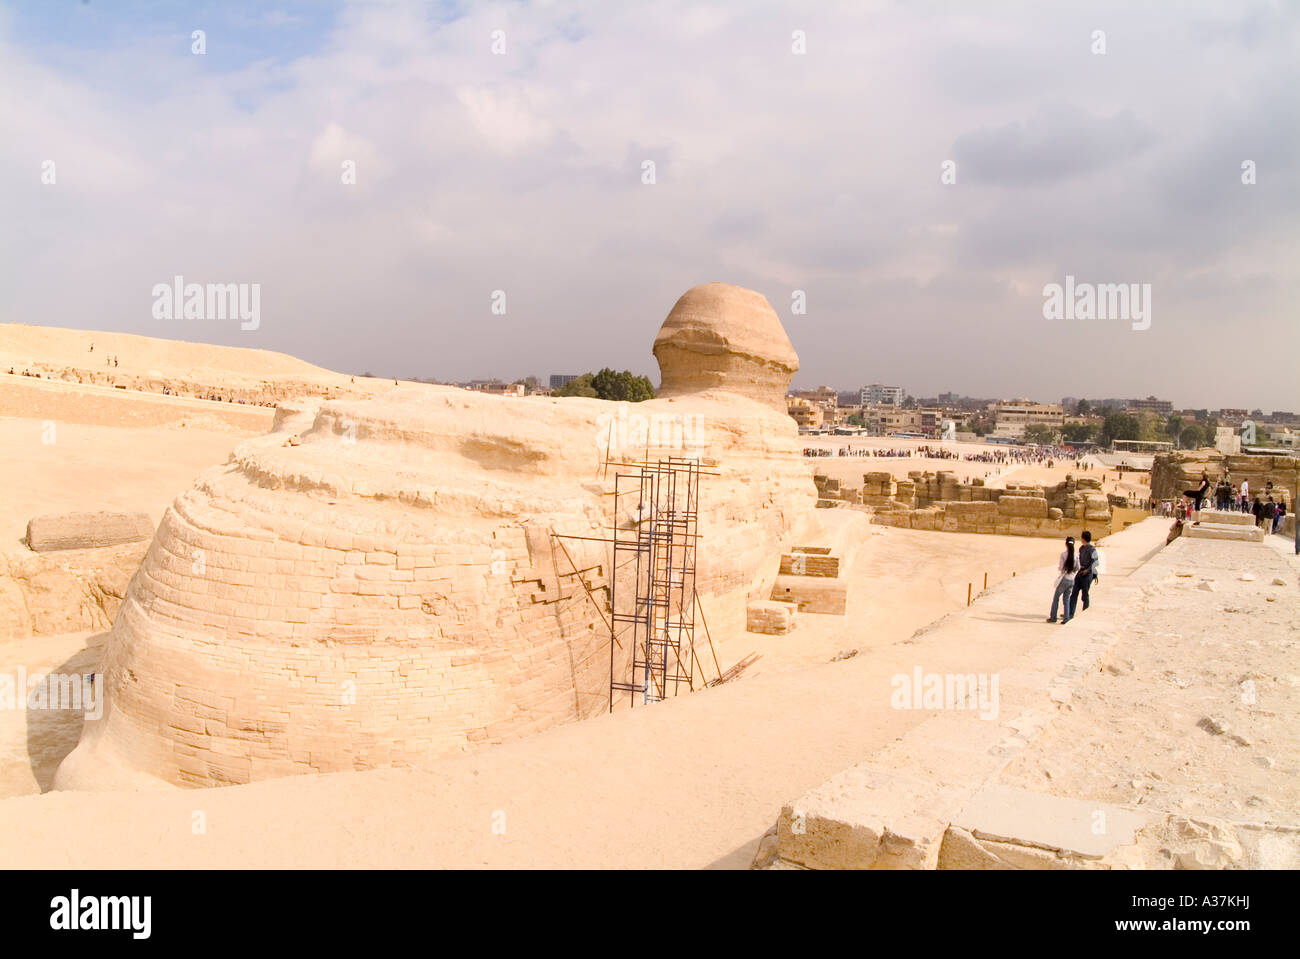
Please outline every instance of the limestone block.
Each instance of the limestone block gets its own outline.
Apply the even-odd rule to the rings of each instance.
[[[772,600],[788,604],[794,604],[800,612],[817,613],[835,615],[844,615],[847,607],[847,586],[845,580],[782,574],[777,576],[771,595]]]
[[[829,555],[829,551],[823,551],[806,548],[797,548],[781,557],[779,572],[785,574],[825,577],[838,577],[840,573],[840,557]]]
[[[1021,517],[1044,518],[1048,517],[1048,508],[1046,499],[1042,497],[1030,496],[1003,496],[997,502],[997,512],[1001,515],[1011,517]]]
[[[975,523],[984,522],[992,522],[994,517],[998,512],[998,504],[994,502],[973,501],[969,502],[961,501],[956,501],[945,504],[945,512],[949,518],[955,518],[963,522]]]
[[[1134,845],[1138,832],[1148,825],[1148,817],[1120,806],[1101,802],[1045,795],[994,783],[984,787],[969,800],[951,823],[979,842],[1000,844],[984,849],[1003,861],[1008,846],[1024,847],[1031,856],[1038,851],[1046,851],[1064,867],[1085,865],[1088,860],[1099,861],[1114,855],[1119,848]],[[1013,867],[1024,868],[1023,863],[1012,863]],[[1096,828],[1100,821],[1105,828]]]
[[[936,522],[939,521],[940,511],[933,508],[926,508],[913,511],[911,515],[911,529],[934,530],[936,527]]]
[[[960,807],[960,791],[863,763],[846,770],[782,809],[777,826],[780,859],[788,863],[813,869],[936,869],[947,823]]]
[[[56,514],[31,518],[27,528],[27,541],[30,548],[37,552],[107,547],[151,539],[154,533],[153,524],[144,513],[132,513],[93,512]]]
[[[766,601],[753,601],[746,606],[746,629],[751,632],[780,635],[790,633],[795,625],[797,606],[789,602]]]

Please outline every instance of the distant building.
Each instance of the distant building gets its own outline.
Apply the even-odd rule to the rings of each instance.
[[[898,407],[903,404],[905,393],[904,388],[877,384],[872,384],[861,389],[861,405],[880,404]]]
[[[1150,412],[1167,416],[1171,414],[1173,409],[1171,401],[1160,400],[1153,396],[1148,396],[1145,400],[1139,399],[1129,400],[1126,408],[1129,413]]]
[[[552,390],[558,389],[578,378],[579,374],[570,375],[564,374],[552,374],[549,378],[549,388]]]
[[[903,410],[887,404],[885,409],[880,415],[880,432],[885,435],[900,433],[920,434],[929,438],[938,438],[941,415],[938,410]]]
[[[804,399],[829,411],[834,411],[838,406],[838,392],[831,387],[821,386],[814,390],[806,390],[794,391],[791,395],[796,398]]]
[[[787,402],[787,412],[795,421],[801,432],[822,429],[825,419],[825,409],[820,405],[801,397],[788,397]]]
[[[1063,427],[1065,421],[1064,412],[1060,404],[1039,404],[1021,400],[994,403],[991,410],[995,417],[995,427],[992,435],[999,438],[1018,440],[1024,439],[1026,428],[1031,425],[1044,425],[1058,431]]]

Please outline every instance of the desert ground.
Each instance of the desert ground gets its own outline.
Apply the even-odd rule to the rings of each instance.
[[[1277,544],[1182,542],[1164,551],[1168,522],[1149,518],[1107,539],[1107,579],[1093,592],[1093,609],[1066,627],[1045,623],[1060,543],[1044,538],[930,532],[858,525],[848,564],[847,615],[800,614],[795,631],[781,636],[731,630],[712,637],[721,670],[759,654],[739,677],[723,685],[404,768],[298,776],[221,788],[51,792],[54,770],[78,742],[83,720],[77,711],[0,711],[0,858],[10,866],[177,867],[624,867],[747,868],[784,805],[922,727],[935,712],[891,708],[890,679],[915,668],[956,673],[998,671],[1096,621],[1118,638],[1105,660],[1082,676],[1054,722],[1007,767],[1002,781],[1019,787],[1181,814],[1259,820],[1291,837],[1299,827],[1300,739],[1287,719],[1295,710],[1299,562]],[[20,565],[26,521],[36,514],[73,509],[141,511],[155,521],[204,469],[224,463],[239,442],[270,429],[272,408],[211,400],[76,381],[80,345],[0,327],[0,431],[10,466],[0,478],[0,554]],[[342,396],[381,394],[388,381],[364,382],[280,359],[237,357],[217,349],[153,347],[94,333],[95,351],[122,349],[124,370],[193,388],[196,368],[268,402],[303,385]],[[0,674],[98,671],[107,621],[94,628],[33,631],[0,639]],[[995,482],[1058,482],[1069,467],[1011,466],[995,476],[991,464],[834,455],[805,461],[810,469],[842,471],[845,479],[873,470],[947,469]],[[1254,864],[1291,865],[1295,846],[1284,840],[1255,855]],[[12,361],[33,369],[43,350],[49,379],[6,373]],[[849,510],[825,510],[830,528],[862,519]],[[1246,679],[1258,685],[1259,701],[1241,706],[1237,690]],[[847,445],[904,445],[910,441],[835,438]]]

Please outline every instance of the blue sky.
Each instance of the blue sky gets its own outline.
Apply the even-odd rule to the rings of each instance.
[[[720,279],[764,292],[801,355],[800,386],[898,382],[914,394],[1160,396],[1188,405],[1300,409],[1296,377],[1221,362],[1224,339],[1257,356],[1296,357],[1300,344],[1300,7],[1271,0],[1193,0],[1175,7],[1110,0],[1083,3],[725,0],[489,0],[461,6],[428,0],[282,0],[271,2],[0,2],[0,320],[95,328],[282,350],[334,369],[461,379],[573,372],[610,365],[656,375],[649,345],[676,297],[694,284]],[[254,333],[216,322],[165,323],[151,317],[150,289],[179,273],[196,282],[260,282],[264,320]],[[1128,322],[1052,323],[1042,317],[1043,287],[1071,275],[1084,282],[1152,284],[1151,329],[1136,333]],[[206,31],[206,55],[191,54],[192,30]],[[505,316],[490,312],[496,289],[508,294]],[[1240,181],[1244,161],[1258,169],[1254,185]],[[794,291],[804,291],[808,313],[793,313]],[[940,182],[946,162],[956,166],[956,183]]]

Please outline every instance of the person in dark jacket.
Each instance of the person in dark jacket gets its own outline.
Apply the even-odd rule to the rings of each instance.
[[[1091,532],[1085,529],[1081,535],[1083,543],[1078,552],[1078,571],[1075,576],[1074,583],[1069,602],[1069,614],[1068,618],[1072,619],[1076,614],[1077,605],[1081,594],[1083,601],[1083,610],[1088,610],[1090,603],[1089,590],[1096,575],[1096,548],[1091,544]]]

